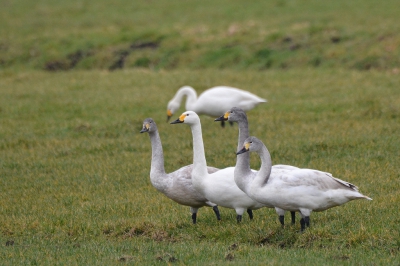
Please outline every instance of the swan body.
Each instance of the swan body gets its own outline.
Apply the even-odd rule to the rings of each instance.
[[[169,198],[182,205],[189,206],[192,214],[192,219],[193,223],[196,223],[197,213],[198,209],[204,206],[208,206],[212,207],[219,221],[220,219],[219,211],[217,205],[206,198],[193,187],[191,177],[193,166],[193,164],[183,167],[171,173],[167,174],[164,168],[164,159],[162,145],[156,124],[152,118],[146,118],[143,123],[143,127],[141,133],[146,132],[149,134],[152,147],[152,157],[150,175],[150,181],[155,188]],[[218,171],[218,169],[213,167],[208,167],[207,171],[211,173]]]
[[[187,111],[194,111],[199,115],[203,114],[211,116],[219,116],[227,110],[228,110],[233,106],[239,107],[246,111],[253,109],[258,104],[266,102],[267,100],[259,97],[249,92],[235,88],[226,86],[219,86],[213,87],[205,91],[197,98],[197,93],[191,86],[183,86],[178,90],[173,99],[169,101],[167,108],[167,114],[169,119],[179,108],[183,97],[187,96],[185,107]]]
[[[248,195],[249,192],[248,184],[256,177],[257,171],[252,170],[250,167],[250,153],[244,153],[237,156],[236,164],[234,174],[234,179],[238,187]],[[238,143],[237,150],[241,149],[244,142],[249,136],[249,129],[247,116],[244,110],[237,107],[233,107],[223,115],[214,120],[217,121],[222,121],[237,122],[239,130]],[[289,170],[300,169],[294,166],[286,165],[275,165],[271,167],[277,172]],[[285,210],[279,208],[274,206],[270,205],[266,207],[274,208],[274,207],[279,217],[279,220],[282,226],[284,226],[284,218]],[[296,223],[295,222],[295,212],[291,211],[292,224]]]
[[[236,184],[234,180],[234,175],[235,167],[230,167],[219,170],[213,173],[207,173],[207,167],[202,136],[200,119],[196,113],[192,111],[186,111],[175,121],[171,124],[182,123],[188,124],[191,128],[193,139],[193,151],[194,155],[193,162],[192,178],[193,186],[205,197],[216,204],[223,207],[235,209],[237,216],[237,221],[240,222],[242,218],[243,212],[247,209],[251,219],[253,217],[250,210],[254,210],[265,206],[265,205],[255,201],[245,194]]]
[[[260,140],[255,137],[250,137],[245,140],[243,148],[236,154],[240,154],[249,151],[255,152],[260,156],[261,162],[261,167],[255,178],[248,185],[248,195],[254,199],[262,203],[275,206],[285,210],[295,211],[299,211],[302,217],[301,222],[301,230],[304,231],[306,225],[309,226],[310,221],[309,217],[312,211],[323,211],[330,208],[344,204],[351,200],[362,199],[372,200],[372,199],[360,193],[355,185],[332,176],[332,174],[312,169],[288,169],[284,170],[271,168],[271,157],[266,147]]]

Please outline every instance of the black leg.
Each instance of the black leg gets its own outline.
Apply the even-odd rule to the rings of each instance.
[[[193,225],[194,224],[196,224],[197,213],[193,213],[192,216]]]
[[[233,126],[235,124],[231,121],[229,121],[230,126]]]
[[[279,220],[282,226],[283,228],[284,226],[284,215],[279,215]]]
[[[301,231],[302,233],[305,229],[305,219],[303,218],[302,217],[300,221],[301,227]]]
[[[295,212],[293,211],[291,211],[291,222],[293,226],[295,223]]]
[[[305,218],[305,224],[308,228],[310,225],[310,218],[311,217],[307,216]]]
[[[253,213],[251,209],[247,209],[247,212],[249,216],[250,220],[254,219],[253,218]]]
[[[237,222],[240,223],[242,219],[242,215],[237,215]]]
[[[223,120],[221,120],[221,127],[225,128],[223,127],[225,127],[225,121]]]
[[[219,206],[213,206],[213,210],[217,218],[217,220],[221,220],[220,213],[218,207]]]

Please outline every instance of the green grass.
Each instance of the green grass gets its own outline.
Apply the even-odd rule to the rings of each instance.
[[[240,0],[226,1],[112,1],[6,1],[0,4],[0,265],[81,265],[146,264],[209,265],[225,264],[280,265],[398,265],[400,260],[399,212],[400,84],[398,1],[334,1],[330,2],[282,0],[252,2]],[[359,186],[362,193],[371,197],[373,201],[355,201],[324,212],[312,214],[311,228],[300,235],[298,225],[281,229],[273,209],[256,210],[254,222],[245,218],[237,225],[234,211],[221,208],[222,221],[218,222],[210,208],[199,210],[198,225],[192,225],[188,208],[176,204],[156,191],[149,181],[151,150],[148,135],[139,133],[144,119],[150,116],[157,122],[164,148],[166,170],[170,172],[192,162],[192,137],[188,126],[166,124],[166,104],[183,84],[192,86],[199,92],[216,85],[230,85],[256,93],[269,101],[248,113],[251,133],[264,141],[271,153],[273,162],[323,170]],[[238,126],[222,128],[209,117],[202,116],[203,134],[208,164],[221,168],[234,165]],[[252,154],[252,169],[258,169],[261,165],[256,155]]]
[[[157,2],[116,0],[111,4],[107,1],[35,1],[19,0],[3,2],[0,9],[0,67],[4,69],[45,69],[49,70],[84,69],[110,69],[143,67],[153,69],[201,69],[205,68],[255,70],[313,67],[324,68],[341,67],[360,70],[371,69],[386,70],[399,68],[400,27],[398,21],[398,0],[388,0],[383,3],[375,0],[361,1],[348,1],[340,0],[331,2],[282,0],[249,2],[241,0],[227,1],[174,1],[162,0]]]
[[[134,264],[155,264],[162,262],[181,264],[230,264],[281,265],[299,263],[315,265],[327,264],[332,265],[398,265],[400,244],[398,227],[399,181],[400,105],[399,76],[390,72],[327,70],[301,70],[257,72],[249,71],[216,71],[212,70],[156,72],[140,70],[108,71],[77,71],[54,73],[32,71],[24,72],[2,71],[0,82],[0,245],[0,259],[4,265],[27,264],[53,265],[112,264],[124,261]],[[199,92],[217,84],[233,85],[253,92],[268,99],[268,103],[248,112],[251,133],[263,140],[269,148],[274,162],[324,170],[359,186],[362,193],[372,197],[373,201],[353,201],[343,206],[312,215],[312,227],[303,234],[298,233],[299,225],[282,229],[272,208],[255,211],[255,220],[251,222],[245,216],[242,224],[236,224],[234,211],[221,208],[222,222],[217,222],[211,209],[200,209],[197,226],[192,225],[188,208],[175,204],[156,191],[149,182],[150,156],[150,142],[147,135],[139,133],[143,119],[151,116],[158,124],[163,144],[167,172],[192,162],[191,132],[188,126],[166,124],[166,105],[178,87],[185,84],[193,85]],[[209,117],[201,116],[208,164],[219,167],[234,166],[237,135],[237,126],[223,129]],[[259,168],[259,159],[252,154],[252,168]]]

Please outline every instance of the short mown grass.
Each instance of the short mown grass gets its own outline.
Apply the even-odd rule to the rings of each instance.
[[[137,264],[175,263],[180,264],[230,264],[281,265],[289,264],[334,265],[398,265],[400,249],[398,206],[400,201],[399,189],[400,107],[399,75],[391,72],[329,70],[297,70],[257,72],[250,71],[214,70],[154,72],[145,70],[101,71],[76,71],[53,73],[37,71],[4,71],[0,73],[0,261],[5,265],[28,264],[53,265],[111,264],[122,262]],[[189,126],[166,124],[166,105],[179,86],[190,84],[199,92],[218,84],[232,85],[250,91],[268,99],[268,103],[257,107],[248,113],[251,134],[263,140],[271,152],[273,162],[329,171],[335,176],[358,185],[362,193],[372,197],[373,201],[354,201],[328,211],[312,214],[312,227],[303,234],[298,233],[299,225],[282,229],[272,208],[255,211],[255,220],[250,222],[246,216],[241,224],[236,224],[234,211],[221,208],[222,222],[217,222],[211,208],[199,209],[198,225],[192,225],[188,208],[174,203],[155,190],[149,180],[151,150],[148,135],[139,133],[144,119],[150,116],[157,122],[164,148],[166,171],[172,171],[192,162],[192,140]],[[201,116],[208,165],[219,167],[234,166],[238,126],[222,128],[209,117]],[[252,167],[257,170],[260,165],[257,156],[252,155]]]

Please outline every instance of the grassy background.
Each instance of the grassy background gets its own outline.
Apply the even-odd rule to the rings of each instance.
[[[400,200],[399,190],[400,104],[398,50],[399,34],[395,1],[364,1],[321,3],[317,1],[274,1],[252,4],[241,1],[142,2],[116,1],[111,5],[105,2],[3,1],[0,16],[0,259],[3,265],[33,264],[48,265],[117,264],[121,262],[136,264],[174,263],[179,264],[229,264],[281,265],[299,263],[314,265],[398,265],[400,246],[398,207]],[[238,226],[233,210],[221,209],[222,222],[216,221],[212,210],[203,208],[199,212],[198,225],[192,226],[188,208],[175,204],[157,192],[150,184],[149,177],[151,151],[148,135],[139,133],[144,118],[151,117],[157,122],[164,147],[166,170],[171,171],[192,162],[191,132],[186,125],[165,124],[167,103],[179,87],[188,83],[200,92],[214,85],[225,84],[247,89],[269,100],[249,113],[251,134],[263,140],[269,148],[274,162],[324,170],[359,186],[361,192],[373,198],[372,202],[354,201],[343,206],[312,215],[312,227],[303,234],[298,233],[299,225],[281,229],[274,210],[262,209],[255,212],[255,221],[249,222],[247,217]],[[235,165],[237,127],[223,129],[209,117],[203,116],[202,123],[208,165],[223,167]],[[108,71],[120,58],[124,58],[121,71]],[[259,160],[252,154],[252,168],[259,168]],[[72,71],[47,72],[42,69]],[[357,62],[368,62],[357,67]]]
[[[0,68],[28,68],[54,70],[77,69],[117,69],[123,67],[142,67],[154,69],[173,69],[188,68],[192,69],[217,68],[262,70],[272,68],[282,69],[304,67],[344,67],[352,69],[392,69],[400,66],[400,27],[398,21],[399,6],[397,0],[377,1],[347,1],[341,0],[328,3],[315,0],[309,1],[282,0],[251,2],[241,0],[197,1],[136,1],[116,0],[111,4],[107,1],[51,1],[47,0],[33,1],[20,0],[16,1],[4,0],[0,9]]]

